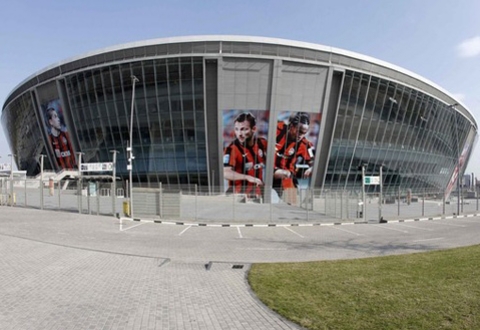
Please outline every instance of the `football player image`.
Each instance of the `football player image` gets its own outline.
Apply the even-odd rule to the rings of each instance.
[[[68,133],[66,129],[65,125],[62,124],[59,116],[56,109],[50,106],[46,111],[47,124],[49,128],[49,137],[50,141],[58,166],[63,169],[74,169],[76,165],[75,157]]]
[[[314,145],[306,137],[310,127],[310,115],[305,112],[296,112],[291,115],[287,123],[282,121],[278,122],[277,127],[274,165],[274,174],[273,187],[277,192],[280,195],[289,189],[293,189],[296,196],[296,188],[298,184],[298,179],[302,178],[307,178],[311,176],[314,159]],[[296,198],[290,196],[289,202],[294,203]]]
[[[243,112],[236,117],[234,121],[234,128],[235,140],[230,143],[224,150],[224,179],[228,180],[229,184],[228,192],[242,193],[253,198],[260,198],[262,194],[262,188],[264,184],[264,172],[266,161],[267,140],[261,137],[257,137],[257,128],[256,119],[250,112]]]

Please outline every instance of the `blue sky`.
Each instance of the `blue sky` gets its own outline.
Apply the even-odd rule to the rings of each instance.
[[[412,0],[392,1],[342,0],[286,1],[282,0],[204,1],[165,0],[109,1],[87,0],[77,1],[29,0],[16,0],[3,3],[0,17],[2,24],[0,31],[0,100],[2,107],[6,98],[15,86],[32,74],[56,62],[91,51],[119,44],[142,40],[176,36],[217,34],[262,36],[296,40],[336,47],[371,56],[407,69],[432,81],[460,99],[480,123],[480,0]],[[480,143],[476,147],[466,173],[474,172],[480,176]],[[0,162],[8,161],[10,151],[3,131],[0,126]]]

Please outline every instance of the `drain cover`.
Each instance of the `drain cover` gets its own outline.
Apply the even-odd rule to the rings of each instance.
[[[243,265],[234,265],[233,264],[232,269],[243,269]]]

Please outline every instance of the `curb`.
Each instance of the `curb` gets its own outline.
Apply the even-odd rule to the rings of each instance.
[[[384,223],[394,223],[405,222],[426,221],[445,220],[452,219],[465,218],[476,217],[480,216],[480,214],[478,213],[473,213],[475,214],[457,215],[449,216],[433,217],[417,218],[409,219],[389,220],[383,220]]]
[[[153,223],[157,224],[176,225],[186,226],[203,227],[301,227],[324,226],[351,225],[358,224],[367,224],[367,222],[349,222],[315,223],[295,223],[277,224],[273,223],[255,224],[250,223],[242,224],[215,223],[197,223],[177,221],[159,220],[149,220],[145,219],[122,217],[117,218],[122,221],[123,220],[137,222]]]

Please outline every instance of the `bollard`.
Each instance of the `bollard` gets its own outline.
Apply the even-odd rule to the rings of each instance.
[[[54,195],[54,182],[53,177],[50,177],[49,180],[49,195],[52,196]]]
[[[130,217],[130,204],[128,200],[127,201],[123,201],[123,211],[124,215]]]
[[[16,205],[16,193],[13,193],[13,197],[12,199],[12,194],[10,194],[8,195],[8,199],[10,206]]]

